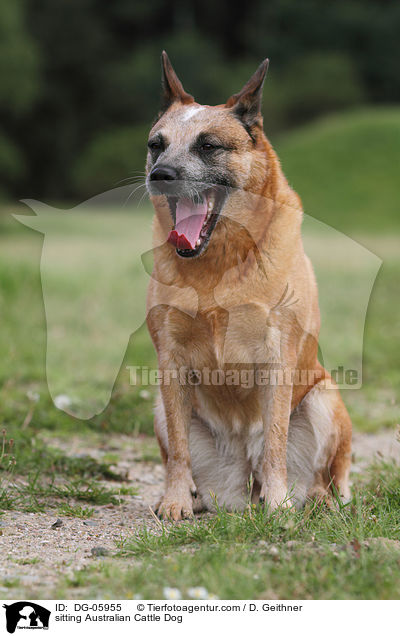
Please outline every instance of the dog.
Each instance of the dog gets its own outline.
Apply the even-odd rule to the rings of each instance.
[[[162,55],[163,106],[149,134],[145,182],[156,213],[153,225],[154,246],[154,269],[148,292],[147,325],[158,356],[161,385],[155,408],[154,426],[166,474],[165,493],[156,510],[161,518],[177,521],[192,516],[194,512],[222,506],[230,510],[242,510],[250,501],[259,502],[271,511],[280,506],[303,506],[308,498],[332,496],[332,490],[346,501],[350,499],[349,476],[351,457],[351,421],[334,382],[318,360],[318,336],[320,324],[317,287],[312,266],[304,252],[301,235],[302,209],[300,197],[289,187],[276,154],[263,131],[261,98],[269,60],[264,61],[240,91],[218,106],[200,105],[185,91],[164,51]],[[158,290],[160,285],[195,290],[199,301],[195,316],[168,304]],[[239,381],[244,373],[257,375],[254,383]],[[201,377],[204,370],[208,370],[208,379]]]

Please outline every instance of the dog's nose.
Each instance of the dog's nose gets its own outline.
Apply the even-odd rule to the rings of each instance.
[[[150,174],[150,180],[163,181],[172,181],[178,179],[178,172],[174,167],[164,165],[160,165],[153,168]]]

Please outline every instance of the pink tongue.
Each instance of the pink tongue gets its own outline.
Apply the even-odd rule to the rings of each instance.
[[[176,218],[175,229],[170,232],[167,240],[179,249],[194,249],[200,236],[200,232],[207,214],[207,201],[205,196],[203,202],[198,204],[193,203],[190,199],[178,199],[176,209]]]

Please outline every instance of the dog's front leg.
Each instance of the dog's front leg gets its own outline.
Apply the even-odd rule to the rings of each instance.
[[[164,496],[158,509],[158,516],[176,521],[193,515],[192,496],[196,496],[196,488],[192,476],[188,437],[188,426],[190,421],[192,409],[190,387],[181,385],[177,378],[168,385],[161,385],[161,393],[164,404],[167,423],[168,446],[166,468],[166,488]]]
[[[270,508],[274,509],[282,503],[286,506],[291,505],[287,498],[287,467],[286,458],[288,430],[291,410],[292,386],[284,383],[280,386],[270,386],[264,387],[262,403],[263,410],[264,448],[261,469],[261,481],[260,502],[268,504]]]

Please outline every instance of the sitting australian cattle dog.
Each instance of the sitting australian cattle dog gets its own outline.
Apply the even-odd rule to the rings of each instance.
[[[310,497],[325,497],[333,489],[344,499],[349,499],[349,473],[351,458],[351,422],[336,385],[317,359],[320,321],[317,288],[312,265],[304,252],[301,233],[302,209],[300,198],[289,186],[276,155],[263,130],[261,99],[268,61],[264,61],[240,92],[218,106],[199,105],[184,89],[164,51],[162,58],[164,104],[149,134],[146,184],[156,212],[154,223],[155,257],[153,277],[148,291],[149,299],[148,327],[158,355],[159,370],[169,381],[162,381],[155,411],[155,430],[166,472],[165,494],[158,506],[159,516],[176,520],[192,515],[194,511],[222,506],[234,511],[243,508],[250,498],[273,509],[279,506],[302,505]],[[159,293],[159,284],[194,289],[199,300],[195,316],[167,303]]]

